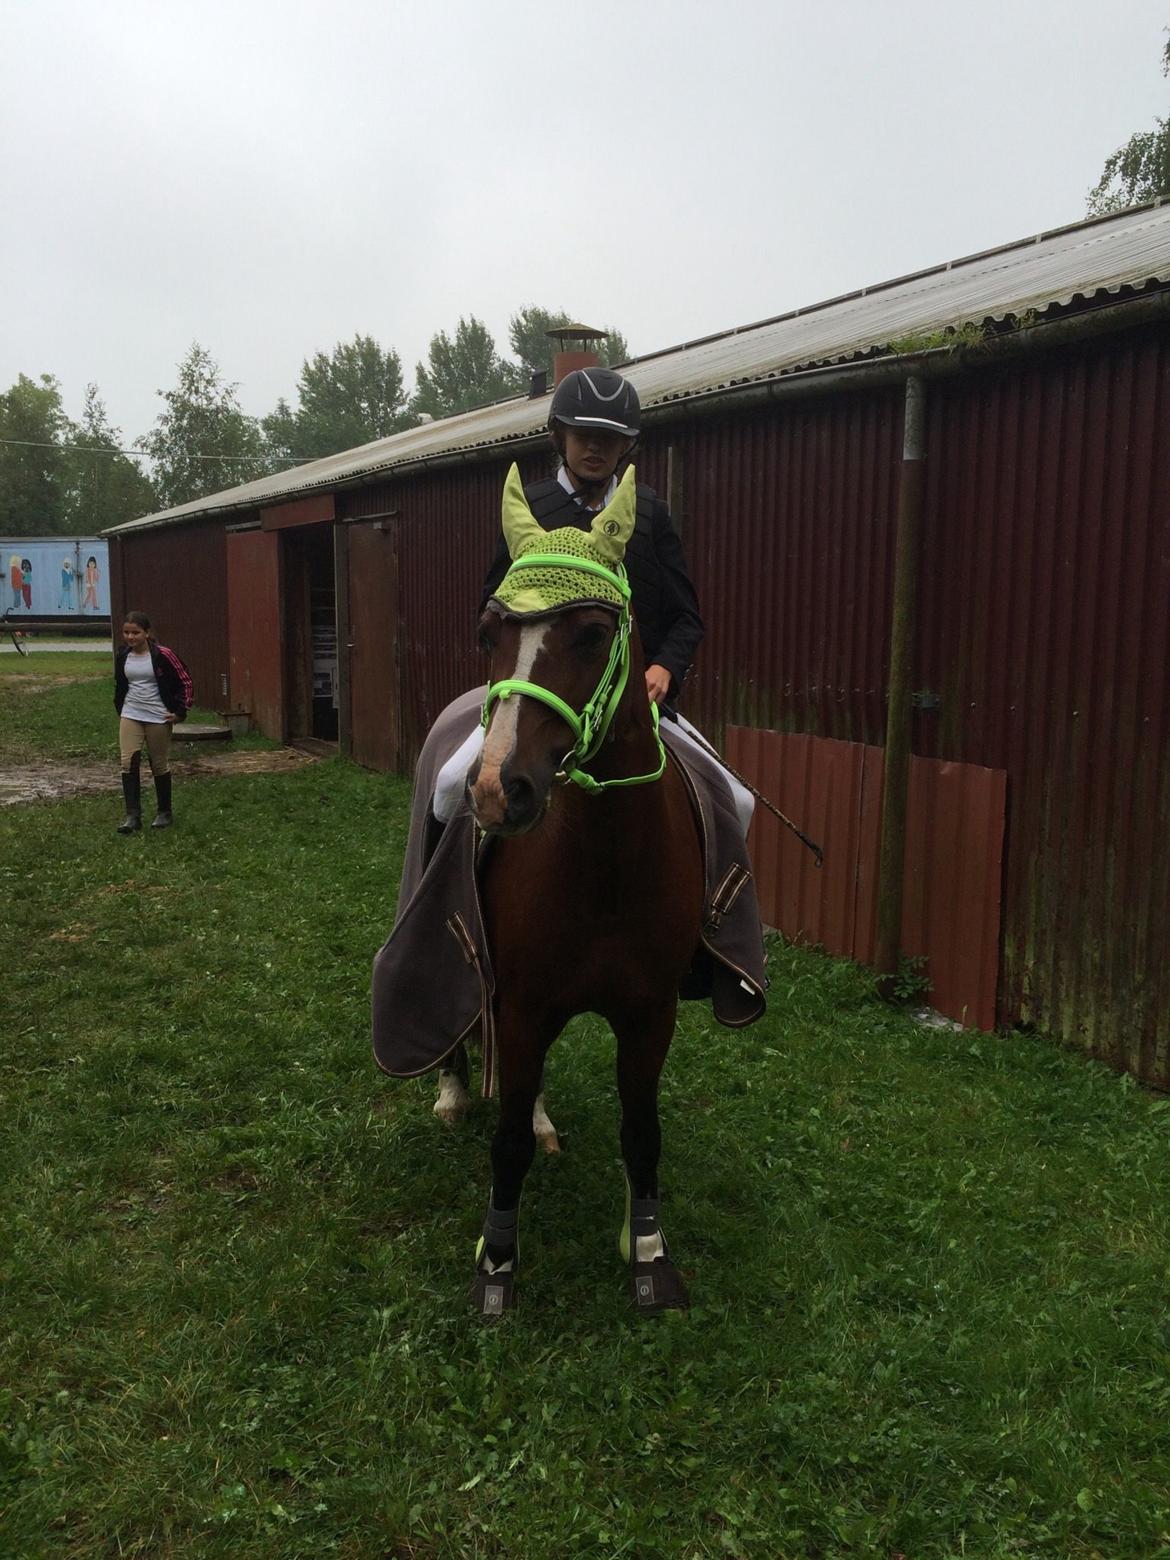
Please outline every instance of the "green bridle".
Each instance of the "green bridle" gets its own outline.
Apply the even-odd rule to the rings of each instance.
[[[624,565],[619,563],[614,571],[592,561],[565,554],[531,554],[513,561],[511,568],[540,567],[571,568],[601,577],[617,589],[621,597],[618,625],[612,640],[608,662],[594,691],[579,714],[548,688],[520,679],[505,679],[488,687],[480,722],[486,731],[494,704],[515,694],[527,695],[551,708],[566,722],[574,736],[574,745],[564,757],[556,779],[574,783],[589,793],[597,793],[613,787],[655,782],[664,773],[666,754],[660,734],[657,704],[651,703],[652,728],[660,759],[654,772],[602,782],[583,772],[581,766],[591,761],[601,749],[627,684],[629,671],[629,639],[631,630],[630,589]]]

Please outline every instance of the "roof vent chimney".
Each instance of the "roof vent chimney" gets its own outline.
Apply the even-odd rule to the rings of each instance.
[[[578,323],[571,323],[550,330],[545,334],[558,345],[553,364],[553,386],[558,386],[569,373],[579,369],[597,366],[599,362],[596,344],[606,339],[606,332]]]
[[[543,397],[547,392],[548,371],[544,369],[532,370],[529,393],[529,399],[535,399]]]

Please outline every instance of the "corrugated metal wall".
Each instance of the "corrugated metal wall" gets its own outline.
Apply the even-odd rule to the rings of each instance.
[[[884,740],[883,676],[901,431],[901,399],[898,391],[782,405],[770,410],[688,425],[672,440],[672,467],[681,502],[685,544],[709,629],[686,697],[688,714],[718,740],[725,722],[872,742]]]
[[[227,573],[223,524],[215,521],[148,532],[138,536],[111,539],[111,611],[115,643],[121,643],[120,630],[126,610],[143,610],[151,619],[159,639],[176,649],[193,675],[195,703],[209,709],[226,708],[225,688],[229,672]]]
[[[1170,1087],[1170,857],[1165,846],[1170,819],[1170,487],[1165,479],[1170,413],[1170,332],[1160,328],[1046,358],[1008,375],[974,376],[931,391],[927,501],[917,677],[943,698],[938,713],[917,715],[915,751],[1002,767],[1009,775],[1009,840],[1006,861],[1000,1007],[1004,1018],[1022,1018],[1152,1082]]]

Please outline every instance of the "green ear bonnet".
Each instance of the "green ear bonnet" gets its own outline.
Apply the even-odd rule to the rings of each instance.
[[[633,468],[628,468],[611,502],[595,516],[589,532],[570,526],[546,532],[530,513],[516,466],[512,466],[505,484],[502,506],[503,528],[513,563],[493,596],[511,618],[544,615],[571,605],[594,602],[620,611],[630,595],[622,560],[636,517],[636,492]],[[557,563],[558,556],[577,561],[560,567]]]

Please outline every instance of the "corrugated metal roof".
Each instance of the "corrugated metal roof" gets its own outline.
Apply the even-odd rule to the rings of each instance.
[[[1156,204],[1042,234],[771,319],[637,359],[622,369],[638,389],[644,410],[886,350],[909,337],[929,336],[947,329],[1022,316],[1170,280],[1170,204]],[[119,534],[227,510],[274,504],[318,488],[346,485],[408,464],[520,442],[540,434],[546,425],[549,396],[514,398],[401,432],[396,435],[115,527]]]

